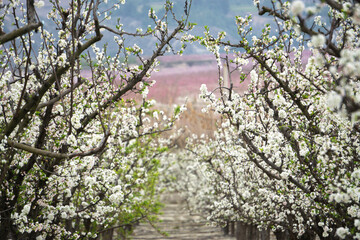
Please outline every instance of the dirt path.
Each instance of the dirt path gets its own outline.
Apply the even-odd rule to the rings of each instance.
[[[187,240],[225,240],[235,240],[234,237],[225,236],[222,230],[218,227],[210,226],[204,219],[199,216],[190,215],[183,200],[177,195],[172,194],[163,199],[165,206],[163,209],[163,213],[159,218],[163,221],[157,225],[161,230],[168,233],[168,236],[163,236],[147,223],[142,223],[136,227],[130,239],[136,240],[145,239],[143,240],[149,239],[164,240],[168,239]]]

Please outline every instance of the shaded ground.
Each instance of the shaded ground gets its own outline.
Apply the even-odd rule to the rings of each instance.
[[[157,224],[161,231],[167,232],[168,236],[162,235],[158,232],[148,223],[142,223],[136,227],[133,234],[129,239],[137,240],[144,239],[148,239],[165,240],[169,239],[186,240],[216,240],[235,240],[235,237],[224,236],[224,234],[220,227],[210,226],[202,217],[194,215],[190,215],[183,200],[177,194],[171,194],[166,196],[163,200],[165,207],[163,210],[163,214],[159,217],[162,221],[162,223]]]

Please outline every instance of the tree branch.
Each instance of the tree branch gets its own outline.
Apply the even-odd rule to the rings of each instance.
[[[32,23],[20,28],[13,31],[4,35],[1,35],[0,38],[0,44],[3,44],[10,41],[15,39],[16,38],[28,33],[36,29],[41,26],[42,26],[42,23],[38,22],[40,23]]]
[[[121,36],[126,35],[131,36],[135,36],[135,37],[137,36],[142,37],[151,35],[153,32],[144,33],[142,34],[132,33],[121,31],[122,32],[118,31],[117,31],[109,27],[104,25],[99,25],[100,29],[105,29],[117,35]]]
[[[19,149],[35,154],[49,157],[56,158],[65,159],[63,158],[68,158],[68,155],[49,151],[36,148],[25,144],[19,143],[9,139],[7,139],[7,142],[9,146]]]
[[[69,88],[62,92],[57,96],[53,98],[47,102],[39,104],[36,110],[38,110],[42,108],[55,103],[68,94],[73,90],[78,87],[83,83],[85,82],[82,80],[78,82],[72,87],[74,88]]]
[[[22,150],[38,155],[45,156],[53,158],[62,159],[69,159],[75,157],[82,157],[92,155],[102,151],[105,147],[107,142],[108,136],[109,138],[110,134],[108,131],[107,133],[105,133],[104,137],[98,147],[94,148],[91,149],[85,152],[76,152],[69,154],[58,153],[40,149],[26,144],[20,143],[19,143],[8,138],[7,140],[7,144],[12,147],[18,149]]]

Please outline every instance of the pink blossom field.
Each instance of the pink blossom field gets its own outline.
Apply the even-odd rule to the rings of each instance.
[[[181,63],[167,67],[161,67],[163,65],[169,65],[170,62],[180,58],[179,56],[173,56],[160,59],[160,71],[152,74],[150,80],[156,80],[156,84],[150,89],[149,98],[155,99],[157,102],[164,103],[179,103],[186,97],[193,99],[199,95],[200,91],[200,87],[202,84],[206,84],[209,91],[215,90],[218,86],[219,73],[216,62],[213,56],[186,56]],[[240,73],[235,70],[231,77],[234,86],[234,90],[242,92],[247,88],[248,80],[241,84],[240,83]],[[244,70],[248,72],[248,68]]]
[[[158,102],[166,104],[166,103],[170,104],[175,103],[179,104],[183,103],[185,97],[192,99],[197,98],[200,92],[200,88],[201,84],[206,84],[209,91],[211,91],[218,88],[218,82],[219,76],[218,67],[214,56],[210,55],[189,55],[185,56],[166,56],[160,58],[160,68],[159,72],[154,72],[149,80],[156,80],[156,84],[150,89],[149,98],[154,99]],[[240,73],[248,74],[252,69],[253,62],[252,64],[251,62],[243,68],[241,73],[232,66],[230,66],[230,71],[233,71],[231,75],[231,81],[233,84],[233,89],[237,92],[245,92],[250,81],[249,75],[243,83],[240,83]],[[304,64],[312,53],[306,49],[303,53]],[[221,75],[223,74],[223,70],[221,70]]]
[[[218,87],[219,71],[215,58],[211,55],[188,55],[184,56],[165,56],[160,58],[160,64],[159,71],[153,72],[148,81],[156,80],[156,84],[150,88],[148,96],[149,99],[153,99],[162,104],[183,104],[185,98],[189,98],[189,100],[197,99],[200,92],[200,87],[202,84],[206,84],[209,91],[214,91],[216,93]],[[233,90],[237,92],[243,92],[246,90],[250,80],[248,75],[244,82],[240,83],[240,73],[248,74],[252,68],[252,63],[249,63],[247,66],[243,67],[242,72],[234,70],[234,66],[230,66],[230,71],[233,71],[231,75],[231,81],[233,84]],[[303,58],[308,59],[311,54],[310,51],[305,51]],[[85,77],[91,77],[90,71],[83,71],[82,74]],[[221,69],[221,76],[223,76],[223,69]],[[131,98],[132,94],[126,96]]]

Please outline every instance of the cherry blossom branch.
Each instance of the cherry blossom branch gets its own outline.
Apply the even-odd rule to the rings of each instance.
[[[19,143],[15,141],[8,138],[6,140],[8,145],[17,149],[23,150],[33,154],[43,156],[60,159],[69,159],[75,157],[83,157],[95,154],[101,151],[105,148],[107,140],[111,134],[107,133],[106,133],[102,141],[101,142],[98,147],[90,149],[90,150],[83,152],[76,152],[69,154],[58,153],[40,149],[35,147],[30,146],[22,143]]]
[[[18,29],[12,31],[12,32],[2,35],[0,35],[0,44],[3,44],[10,41],[15,39],[32,31],[42,26],[42,23],[38,22],[39,23],[30,23],[25,26]]]
[[[104,25],[99,25],[100,29],[105,29],[117,35],[122,36],[124,35],[138,37],[143,37],[151,35],[153,32],[153,31],[141,34],[137,33],[132,33],[121,31],[117,31],[112,28],[109,27]]]
[[[79,80],[74,86],[69,88],[62,92],[57,96],[44,103],[39,104],[36,110],[40,110],[42,108],[55,103],[59,101],[68,94],[75,89],[80,86],[84,83],[84,80]]]
[[[2,140],[4,136],[9,136],[10,134],[21,121],[29,112],[33,112],[36,110],[39,103],[42,98],[48,90],[56,80],[58,78],[65,73],[70,68],[70,64],[68,64],[64,67],[61,67],[54,73],[50,76],[48,80],[44,82],[40,88],[37,91],[17,113],[13,117],[9,123],[4,130],[4,135],[0,135],[0,140]],[[82,52],[92,45],[96,42],[101,40],[102,34],[95,36],[88,41],[83,45],[80,46],[74,54],[75,58],[78,58]]]
[[[65,158],[69,158],[69,155],[65,154],[57,153],[49,151],[36,148],[22,143],[19,143],[15,141],[8,139],[7,140],[8,145],[17,149],[23,150],[28,152],[31,153],[38,155],[54,158],[65,159]]]
[[[293,21],[289,16],[282,14],[281,14],[274,10],[268,7],[263,6],[261,10],[259,11],[259,15],[263,15],[268,12],[270,16],[271,15],[280,19],[284,21]],[[299,25],[302,32],[307,34],[310,36],[318,35],[320,33],[315,31],[308,27],[307,26],[305,22],[305,19],[303,18],[299,15],[297,17],[299,21]],[[338,57],[340,57],[340,49],[338,49],[331,41],[327,41],[327,52],[332,55]],[[327,0],[331,2],[333,1],[331,0]]]
[[[147,60],[142,71],[137,75],[134,76],[125,86],[125,87],[120,89],[117,94],[114,95],[98,108],[99,109],[104,109],[108,107],[114,102],[118,101],[123,95],[134,88],[136,84],[143,80],[144,77],[147,73],[158,56],[162,56],[163,48],[170,43],[171,40],[180,32],[181,32],[184,27],[184,23],[180,23],[173,31],[169,37],[160,43],[156,51],[149,60]],[[77,130],[77,134],[78,133],[82,132],[91,121],[99,114],[99,110],[98,110],[97,110],[92,113],[84,118],[81,122],[82,126]]]

